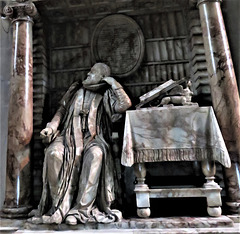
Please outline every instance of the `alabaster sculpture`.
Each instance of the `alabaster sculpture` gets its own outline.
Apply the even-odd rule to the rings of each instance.
[[[107,223],[116,221],[121,218],[121,212],[117,210],[111,210],[110,206],[115,198],[116,184],[114,165],[111,153],[110,143],[111,133],[111,122],[117,121],[121,117],[121,113],[125,112],[131,105],[131,101],[121,86],[114,78],[110,77],[110,69],[106,64],[100,63],[96,63],[88,74],[87,79],[82,82],[74,82],[60,101],[60,106],[53,118],[41,132],[40,134],[44,142],[49,144],[45,151],[45,157],[43,171],[43,187],[42,196],[37,210],[33,210],[29,215],[34,217],[28,220],[35,223],[54,223],[58,224],[64,222],[70,225],[76,225],[77,223],[96,222]]]

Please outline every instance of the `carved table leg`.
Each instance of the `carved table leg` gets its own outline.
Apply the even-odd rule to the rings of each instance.
[[[134,171],[137,178],[137,184],[135,185],[135,189],[137,206],[137,215],[140,217],[146,218],[150,216],[150,207],[149,190],[148,185],[144,183],[145,181],[146,172],[146,168],[144,163],[138,163],[134,164]]]
[[[221,189],[219,185],[215,182],[214,181],[215,177],[214,177],[216,170],[215,163],[214,161],[210,161],[206,160],[201,162],[203,174],[207,177],[205,177],[207,181],[206,182],[203,186],[206,190],[207,204],[207,211],[210,216],[220,216],[222,211],[221,208],[222,203],[221,200],[221,194],[220,196]]]

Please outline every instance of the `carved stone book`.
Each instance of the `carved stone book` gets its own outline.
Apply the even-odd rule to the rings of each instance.
[[[141,107],[147,103],[153,100],[163,94],[164,94],[176,86],[185,81],[184,77],[183,79],[182,79],[178,81],[174,81],[171,79],[161,85],[160,85],[147,93],[139,97],[140,101],[140,102],[137,106],[136,104],[136,109],[140,108]]]

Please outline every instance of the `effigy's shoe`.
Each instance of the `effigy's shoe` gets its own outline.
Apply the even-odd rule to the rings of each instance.
[[[65,221],[66,224],[69,225],[77,225],[77,219],[74,217],[76,216],[70,215],[68,216],[67,217]]]
[[[45,224],[61,224],[62,222],[62,216],[59,210],[57,210],[54,214],[50,216],[44,215],[42,217],[44,225]]]
[[[42,217],[32,217],[28,219],[27,218],[27,222],[34,224],[42,224],[43,222],[43,221]]]

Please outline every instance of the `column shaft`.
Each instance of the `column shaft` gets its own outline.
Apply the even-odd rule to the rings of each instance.
[[[201,24],[203,33],[204,45],[210,81],[211,92],[213,107],[225,141],[227,147],[233,164],[239,163],[240,151],[240,106],[238,89],[230,51],[220,5],[221,0],[199,0],[198,5],[200,13]],[[239,184],[239,180],[237,180],[236,167],[234,166],[229,169],[225,169],[226,171],[230,170],[232,173],[226,172],[227,181],[226,185],[228,193],[228,198],[231,202],[235,202],[239,203],[240,199]]]
[[[7,158],[6,189],[4,205],[2,210],[3,214],[2,216],[10,218],[25,217],[28,213],[30,208],[31,190],[30,150],[30,143],[33,131],[33,67],[32,44],[32,21],[30,17],[23,14],[23,10],[27,8],[29,5],[22,7],[16,7],[18,12],[20,8],[20,15],[17,18],[12,20],[13,28],[12,62],[11,67],[10,94],[8,122],[8,135]],[[13,8],[9,9],[13,12]]]

